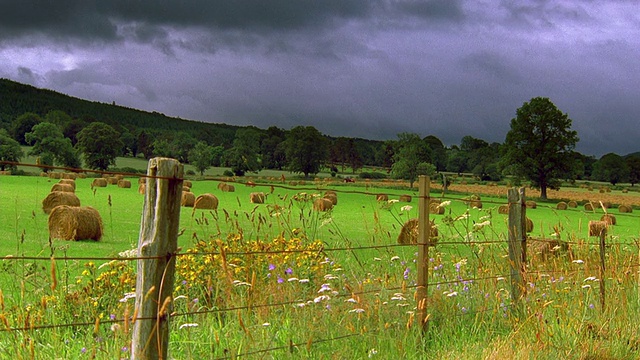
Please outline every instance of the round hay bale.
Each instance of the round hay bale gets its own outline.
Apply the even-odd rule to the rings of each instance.
[[[509,206],[507,205],[502,205],[498,207],[498,213],[501,214],[508,214],[509,212]]]
[[[104,178],[94,178],[92,182],[91,187],[106,187],[108,183],[106,179]]]
[[[222,190],[224,186],[225,188],[226,184],[225,182],[220,182],[219,184],[218,182],[217,188],[220,190]]]
[[[603,208],[608,209],[612,207],[612,203],[609,201],[603,201],[602,200],[601,205]]]
[[[562,202],[557,203],[556,208],[558,210],[567,210],[568,206],[566,202],[560,201]]]
[[[68,192],[73,193],[75,192],[75,188],[72,185],[60,183],[57,183],[53,185],[51,189],[51,192]]]
[[[414,218],[407,221],[403,226],[398,236],[397,241],[400,244],[416,244],[418,240],[418,232],[419,222],[417,218]],[[430,222],[430,237],[428,245],[433,247],[437,243],[438,237],[438,230],[433,219]]]
[[[616,225],[617,221],[615,216],[611,214],[605,214],[601,217],[600,221],[601,221],[605,222],[608,226],[611,225]]]
[[[119,180],[121,180],[116,176],[110,176],[112,177],[108,177],[107,180],[108,184],[113,185],[117,185]]]
[[[52,210],[49,216],[48,225],[50,236],[52,238],[68,240],[80,240],[91,239],[97,241],[101,239],[103,231],[103,225],[100,215],[97,210],[91,207],[75,207],[63,205],[59,205]]]
[[[326,190],[324,194],[325,195],[333,195],[337,196],[337,195],[336,191],[332,190]]]
[[[250,193],[250,202],[256,204],[263,204],[265,201],[266,196],[265,196],[264,192],[252,192],[254,193]]]
[[[192,182],[188,180],[183,180],[183,186],[185,186],[189,188],[189,189],[192,188]]]
[[[317,211],[328,211],[332,209],[333,205],[333,204],[330,199],[322,198],[316,198],[313,203],[313,209]]]
[[[183,192],[191,192],[191,189],[189,187],[185,186],[183,186],[182,189]]]
[[[429,210],[430,214],[442,215],[445,213],[445,209],[444,206],[440,206],[440,203],[438,202],[433,202],[429,204]]]
[[[587,202],[586,204],[585,202],[584,209],[586,211],[593,211],[594,209],[594,207],[592,203],[591,202]]]
[[[193,207],[195,202],[195,195],[191,192],[182,192],[181,202],[181,206],[186,207]]]
[[[77,178],[77,174],[75,173],[62,173],[61,175],[61,179],[74,180]]]
[[[535,209],[537,208],[537,204],[536,202],[532,200],[529,200],[525,202],[525,204],[526,208],[531,209]]]
[[[603,231],[606,235],[607,226],[607,223],[603,221],[589,221],[588,228],[589,226],[589,236],[600,236]]]
[[[628,188],[627,190],[626,188],[621,191],[621,192],[626,194],[627,192],[628,194]]]
[[[387,202],[389,199],[387,194],[377,194],[376,196],[376,200],[379,201],[383,201]]]
[[[622,204],[620,206],[619,204],[618,211],[621,213],[631,213],[633,210],[631,206]]]
[[[556,239],[541,239],[533,238],[529,237],[526,242],[527,246],[527,256],[539,256],[542,260],[546,260],[551,255],[557,256],[561,254],[569,251],[569,246],[566,242]]]
[[[122,180],[119,180],[117,185],[118,185],[119,188],[131,188],[131,183],[130,181],[125,179],[120,179]]]
[[[567,203],[568,208],[577,208],[578,205],[576,201],[575,201],[572,200]]]
[[[146,191],[146,184],[144,183],[140,183],[142,184],[139,184],[138,188],[138,192],[139,194],[143,194],[144,195]]]
[[[409,195],[403,194],[405,195],[400,195],[399,200],[401,202],[410,202],[412,201],[412,197]]]
[[[472,208],[482,209],[483,206],[482,201],[478,200],[473,200],[469,201],[469,206]]]
[[[226,192],[233,192],[235,191],[235,187],[232,185],[228,185],[230,184],[222,183],[224,184],[220,187],[221,191]]]
[[[533,221],[529,218],[527,216],[526,221],[526,232],[528,233],[533,232],[534,226],[534,225]]]
[[[49,214],[54,207],[61,205],[65,205],[75,207],[80,207],[80,201],[78,197],[72,192],[64,192],[56,191],[48,194],[46,198],[42,201],[43,211],[48,214]]]
[[[336,206],[338,202],[338,199],[336,194],[334,193],[325,193],[324,197],[325,199],[329,199],[332,203],[333,206]]]
[[[147,181],[146,177],[142,177],[142,176],[138,178],[138,184],[145,184]]]
[[[75,180],[71,179],[62,179],[58,182],[61,184],[65,184],[70,185],[75,189],[76,189],[76,184]]]
[[[294,181],[290,181],[289,184],[291,186],[297,186],[298,184],[298,182]]]
[[[196,199],[193,205],[194,209],[202,209],[217,210],[218,204],[219,206],[219,201],[217,197],[215,195],[208,193],[204,193],[206,194],[199,195]]]
[[[53,171],[48,173],[49,178],[54,179],[61,179],[62,176],[61,173],[57,172],[53,172]]]
[[[85,173],[78,173],[77,176],[77,178],[84,179],[88,178],[87,177]]]

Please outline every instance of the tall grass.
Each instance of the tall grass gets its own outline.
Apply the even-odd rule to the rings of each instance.
[[[561,239],[571,241],[571,250],[545,259],[533,253],[527,269],[527,293],[520,303],[510,302],[505,218],[495,210],[504,198],[484,199],[485,209],[472,209],[452,195],[445,215],[435,215],[440,234],[439,245],[431,249],[429,263],[429,321],[425,334],[415,320],[416,249],[412,246],[392,246],[404,221],[417,216],[417,204],[377,203],[373,195],[339,192],[339,203],[331,213],[313,212],[309,199],[298,193],[321,193],[326,185],[314,191],[315,183],[302,189],[274,188],[263,205],[249,204],[249,188],[237,185],[235,194],[216,191],[217,182],[195,181],[192,190],[197,194],[210,192],[221,198],[218,212],[182,208],[178,262],[169,354],[174,358],[216,358],[242,356],[253,358],[412,358],[455,359],[501,358],[631,358],[640,344],[637,329],[628,326],[629,319],[638,319],[637,217],[620,215],[608,241],[605,279],[599,278],[597,245],[586,237],[585,222],[602,214],[577,211],[558,212],[544,206],[527,213],[536,222],[535,236],[548,238],[556,228]],[[90,189],[88,180],[78,179],[77,193],[83,204],[97,208],[105,222],[105,236],[101,242],[66,242],[48,239],[45,217],[38,204],[52,185],[47,179],[34,177],[4,177],[0,179],[0,200],[7,205],[0,210],[1,255],[56,257],[52,260],[14,260],[7,258],[2,261],[0,318],[5,329],[26,329],[6,331],[0,338],[3,355],[12,358],[128,358],[133,300],[129,295],[135,284],[135,262],[127,260],[137,243],[143,197],[133,190],[113,187]],[[604,279],[607,286],[605,308],[600,305],[599,287]],[[62,260],[77,257],[123,257],[118,260]],[[407,191],[369,188],[370,193],[387,192],[393,197]]]

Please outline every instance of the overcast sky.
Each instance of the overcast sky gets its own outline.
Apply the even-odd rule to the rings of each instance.
[[[107,102],[188,119],[264,128],[274,125],[287,130],[296,125],[312,125],[326,135],[395,140],[401,131],[436,136],[447,145],[459,144],[464,135],[502,143],[518,108],[535,96],[547,97],[571,118],[580,139],[576,150],[598,157],[611,151],[623,155],[640,150],[640,3],[636,0],[530,0],[526,1],[472,0],[110,0],[0,1],[0,76],[89,100]]]

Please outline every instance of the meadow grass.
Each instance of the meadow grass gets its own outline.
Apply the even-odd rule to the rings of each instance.
[[[236,356],[278,358],[541,358],[628,358],[640,345],[638,331],[628,326],[629,319],[638,319],[637,248],[638,218],[618,213],[618,223],[608,236],[606,309],[600,308],[597,240],[586,238],[586,222],[599,218],[603,211],[587,212],[578,210],[556,211],[550,202],[526,213],[536,224],[533,236],[549,238],[557,228],[561,239],[572,242],[571,252],[544,260],[533,255],[528,267],[526,296],[519,306],[510,301],[505,216],[497,214],[497,208],[506,198],[483,198],[484,209],[469,208],[461,199],[469,194],[445,194],[444,199],[450,202],[444,215],[433,215],[440,231],[440,244],[430,251],[429,326],[424,335],[415,323],[415,246],[383,247],[394,243],[403,222],[417,215],[417,203],[378,203],[373,194],[385,192],[393,198],[412,191],[373,186],[315,183],[300,187],[273,187],[263,182],[253,189],[237,183],[235,193],[219,192],[216,181],[193,181],[194,194],[213,193],[221,199],[218,212],[181,208],[179,245],[184,256],[179,257],[169,352],[172,358],[219,358]],[[95,207],[102,215],[105,237],[99,242],[49,240],[41,202],[55,180],[41,177],[0,177],[0,239],[0,255],[53,257],[57,260],[3,260],[0,282],[2,293],[2,319],[7,329],[54,324],[80,324],[47,329],[5,332],[0,341],[3,358],[127,358],[131,343],[127,320],[133,312],[133,300],[126,296],[135,285],[135,261],[61,260],[65,257],[112,257],[137,247],[143,197],[134,189],[90,188],[90,179],[77,179],[77,194],[83,205]],[[321,193],[328,188],[338,189],[338,205],[329,213],[313,212],[310,201],[294,199],[302,192]],[[268,193],[266,204],[250,204],[249,193],[257,190]],[[379,248],[356,249],[376,244]],[[366,189],[371,195],[355,193]]]

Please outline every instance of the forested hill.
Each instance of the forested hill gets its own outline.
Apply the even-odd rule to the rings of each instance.
[[[73,97],[50,90],[42,89],[5,79],[0,79],[0,124],[5,125],[10,123],[19,116],[27,112],[35,113],[43,117],[52,110],[61,110],[73,118],[88,122],[98,121],[106,123],[118,129],[126,128],[130,132],[144,130],[149,133],[180,132],[188,133],[199,139],[220,143],[232,143],[236,130],[241,127],[224,124],[193,121],[170,117],[160,113],[142,111],[117,105],[85,100]]]

